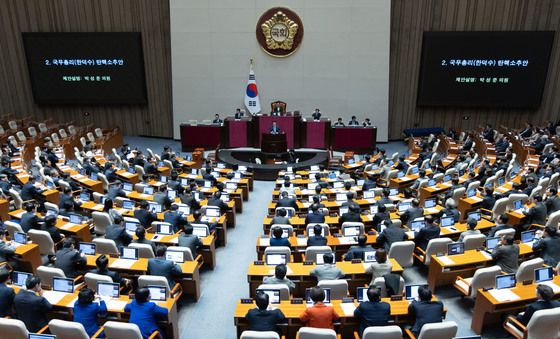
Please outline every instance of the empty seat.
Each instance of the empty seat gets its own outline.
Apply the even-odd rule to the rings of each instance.
[[[60,320],[58,319],[52,319],[48,324],[50,333],[55,335],[59,338],[70,339],[88,339],[90,338],[82,324],[77,322]]]
[[[345,280],[339,279],[341,280],[322,280],[318,282],[318,286],[322,288],[329,288],[331,291],[331,299],[336,300],[340,300],[348,295],[348,282]]]

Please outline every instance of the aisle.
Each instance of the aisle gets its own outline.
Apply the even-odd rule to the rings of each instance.
[[[186,303],[179,312],[179,327],[181,339],[236,338],[233,317],[235,306],[239,299],[248,297],[249,293],[247,278],[247,271],[249,263],[256,260],[256,250],[255,246],[258,235],[262,234],[262,222],[267,210],[267,205],[271,198],[274,182],[255,182],[254,189],[249,195],[249,201],[244,202],[242,214],[236,215],[237,227],[228,231],[228,242],[225,248],[221,247],[217,251],[217,266],[214,271],[206,271],[201,274],[201,297],[197,303]]]

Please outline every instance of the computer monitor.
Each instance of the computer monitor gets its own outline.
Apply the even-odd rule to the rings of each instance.
[[[426,199],[424,202],[424,208],[432,208],[436,206],[437,204],[437,202],[435,198],[431,199]]]
[[[551,267],[542,267],[544,268],[539,268],[535,269],[535,282],[538,283],[549,281],[553,279],[553,268]]]
[[[359,236],[361,231],[361,227],[359,226],[348,226],[343,228],[343,236],[346,237],[354,237]]]
[[[126,221],[125,224],[125,228],[127,232],[132,233],[134,234],[136,231],[139,225],[138,223],[131,221]]]
[[[225,188],[228,190],[236,190],[237,188],[237,184],[233,182],[226,182]]]
[[[90,201],[90,197],[88,193],[87,192],[83,192],[81,193],[80,194],[79,199],[83,202],[85,202]]]
[[[84,169],[80,169],[79,173],[84,176],[87,175],[87,171]]]
[[[27,279],[33,276],[32,275],[31,273],[17,271],[13,271],[12,274],[12,283],[17,286],[21,287],[25,287]]]
[[[367,190],[369,191],[364,191],[363,194],[363,198],[366,199],[371,199],[375,198],[375,192],[372,190]]]
[[[376,252],[374,251],[365,251],[364,254],[364,258],[363,258],[365,263],[369,263],[376,262],[376,258],[375,256]]]
[[[481,213],[477,211],[478,212],[472,212],[468,214],[468,218],[471,218],[477,221],[480,221],[481,219]]]
[[[154,193],[154,188],[151,186],[146,186],[145,188],[144,186],[143,192],[144,194],[153,195]]]
[[[95,255],[96,253],[96,245],[95,243],[81,242],[79,244],[79,252],[84,254],[85,255]]]
[[[127,170],[128,173],[133,174],[135,173],[135,171],[134,167],[130,166]]]
[[[69,222],[75,224],[81,224],[83,219],[81,215],[72,213],[73,214],[69,214]]]
[[[161,213],[162,211],[162,206],[160,204],[153,202],[149,202],[149,206],[150,210],[151,210],[156,213]]]
[[[337,189],[345,187],[344,186],[344,182],[340,181],[335,181],[337,182],[333,182],[333,188]]]
[[[515,210],[517,210],[522,208],[523,207],[523,203],[522,200],[517,200],[513,202],[514,211]]]
[[[167,191],[167,195],[170,200],[174,201],[177,195],[177,192],[175,190],[169,189]]]
[[[52,279],[53,285],[52,287],[54,291],[68,293],[73,293],[74,289],[74,280],[70,278],[54,277]]]
[[[347,206],[343,206],[339,208],[339,214],[340,216],[344,215],[344,214],[349,212],[349,207]]]
[[[234,174],[234,179],[241,179],[242,177],[242,173],[236,172]]]
[[[212,182],[208,180],[205,180],[203,184],[203,187],[206,188],[211,188],[212,186]]]
[[[286,254],[276,253],[270,253],[266,254],[265,259],[267,265],[275,266],[281,264],[286,264],[287,262]]]
[[[158,223],[157,226],[156,233],[163,235],[172,235],[173,233],[173,227],[171,224],[165,223]]]
[[[406,285],[405,288],[405,294],[406,300],[413,300],[417,298],[418,296],[418,291],[421,286],[424,286],[422,285]]]
[[[535,237],[536,233],[536,230],[529,230],[531,231],[527,231],[521,232],[521,242],[524,243],[528,243],[533,241]]]
[[[414,166],[413,168],[412,166],[411,173],[414,174],[418,174],[419,170],[420,169],[416,166]]]
[[[223,163],[217,163],[216,167],[219,169],[225,169],[226,167],[227,166]]]
[[[184,215],[189,215],[190,213],[190,206],[186,205],[179,205],[178,208],[178,212],[183,214]]]
[[[411,230],[416,232],[425,227],[425,222],[423,221],[413,221],[410,226]]]
[[[27,237],[26,233],[22,232],[15,232],[14,235],[14,241],[17,243],[22,244],[26,244],[27,242]]]
[[[369,300],[367,294],[368,288],[366,287],[358,287],[356,292],[357,300],[360,303]]]
[[[191,174],[193,175],[197,175],[198,173],[198,169],[194,168],[191,169]]]
[[[450,175],[446,175],[443,177],[443,181],[446,182],[450,181],[452,178],[452,176]]]
[[[448,217],[442,217],[441,220],[441,226],[444,227],[449,227],[454,225],[455,223],[454,217],[450,216]]]
[[[123,247],[121,249],[121,257],[122,259],[126,259],[137,260],[138,258],[138,250],[137,248]]]
[[[310,170],[313,171],[320,171],[320,167],[316,165],[312,165],[311,167],[310,165]]]
[[[399,194],[399,192],[397,188],[391,188],[389,191],[389,196],[395,196]]]
[[[496,276],[496,289],[502,289],[511,288],[515,286],[516,284],[516,279],[515,274],[508,274],[504,275],[500,275]]]
[[[365,182],[365,180],[363,179],[359,179],[356,181],[356,185],[358,186],[362,186]]]
[[[374,214],[378,213],[378,209],[380,207],[377,205],[371,205],[370,208],[370,214],[374,215]]]
[[[348,164],[354,164],[355,163],[355,159],[351,158],[349,159],[348,160]]]
[[[456,255],[463,254],[465,250],[463,242],[458,242],[456,243],[451,243],[447,245],[447,254],[450,255]]]
[[[346,193],[337,193],[336,196],[336,201],[346,201],[347,199]]]
[[[131,210],[134,209],[134,205],[135,205],[134,201],[130,200],[123,200],[123,204],[122,205],[123,209]]]
[[[169,182],[168,181],[168,177],[163,175],[161,176],[160,177],[160,182],[165,183]]]
[[[505,184],[505,177],[500,177],[497,182],[498,186],[501,186]]]
[[[317,253],[316,256],[316,260],[315,260],[317,265],[324,265],[325,263],[324,259],[324,255],[330,253],[332,254],[331,252],[326,252],[324,253]],[[336,261],[336,259],[333,253],[333,262],[334,264]]]
[[[325,297],[323,301],[323,303],[325,303],[327,304],[331,302],[331,289],[329,288],[322,288],[323,292],[324,290]],[[306,300],[307,304],[313,304],[313,302],[311,298],[311,288],[306,288]]]
[[[220,209],[214,208],[206,208],[205,213],[206,216],[209,217],[213,217],[217,218],[220,217]]]
[[[229,202],[230,198],[228,193],[224,192],[223,192],[220,197],[220,201],[221,200],[224,202]]]
[[[319,183],[308,183],[307,185],[307,189],[312,190],[314,190],[318,184]]]
[[[399,213],[403,213],[411,207],[411,203],[409,202],[402,202],[398,204],[398,209]]]
[[[93,172],[92,172],[90,176],[91,179],[93,180],[97,180],[98,178],[98,177],[97,173]]]
[[[405,176],[405,173],[401,171],[400,170],[397,174],[397,178],[401,178]]]
[[[255,291],[267,294],[269,297],[269,304],[280,304],[280,290],[276,289],[258,289]]]
[[[185,259],[184,258],[184,252],[180,251],[176,251],[170,250],[168,249],[165,256],[167,261],[168,260],[172,261],[175,263],[184,263]]]
[[[181,185],[184,186],[188,186],[188,178],[181,178]]]
[[[150,293],[150,297],[151,301],[165,301],[166,299],[166,287],[161,286],[149,285],[145,287],[148,288],[148,289]]]
[[[127,192],[132,192],[133,190],[133,184],[131,183],[125,182],[127,183],[123,183],[123,190]]]
[[[476,189],[472,188],[473,189],[469,189],[467,192],[467,197],[469,198],[475,196],[476,196]]]
[[[28,335],[28,339],[56,339],[56,335],[41,334],[29,333]]]
[[[114,298],[119,298],[119,287],[120,289],[119,283],[105,282],[97,282],[97,292],[101,297]]]
[[[209,231],[208,227],[204,226],[194,226],[193,224],[192,229],[193,227],[193,232],[192,234],[200,238],[206,237],[209,235],[208,232]]]
[[[486,239],[486,247],[488,250],[492,250],[498,245],[500,241],[500,237],[490,237]]]

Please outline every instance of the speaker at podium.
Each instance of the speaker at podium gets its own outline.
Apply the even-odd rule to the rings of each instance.
[[[271,153],[278,154],[287,152],[287,139],[285,133],[262,133],[261,140],[261,151],[264,153]]]

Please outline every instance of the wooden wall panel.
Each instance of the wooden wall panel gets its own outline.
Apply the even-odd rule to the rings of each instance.
[[[172,115],[170,21],[169,0],[1,0],[0,8],[0,113],[12,113],[20,117],[32,115],[37,119],[52,118],[56,121],[73,121],[79,124],[93,124],[104,127],[121,126],[123,134],[172,137]],[[103,32],[140,31],[142,35],[148,105],[74,106],[34,105],[21,35],[25,31],[50,32]]]
[[[392,0],[391,17],[391,46],[389,112],[389,139],[401,138],[403,129],[416,126],[421,127],[441,126],[447,128],[452,127],[466,129],[473,128],[486,123],[497,125],[502,124],[513,127],[520,126],[527,120],[537,123],[550,119],[556,120],[560,119],[560,31],[560,1],[556,0]],[[552,30],[557,31],[549,65],[549,71],[540,108],[536,110],[445,108],[434,108],[416,107],[418,79],[419,75],[423,32],[432,30],[466,31],[471,30]],[[463,116],[469,116],[470,120],[463,120]]]

